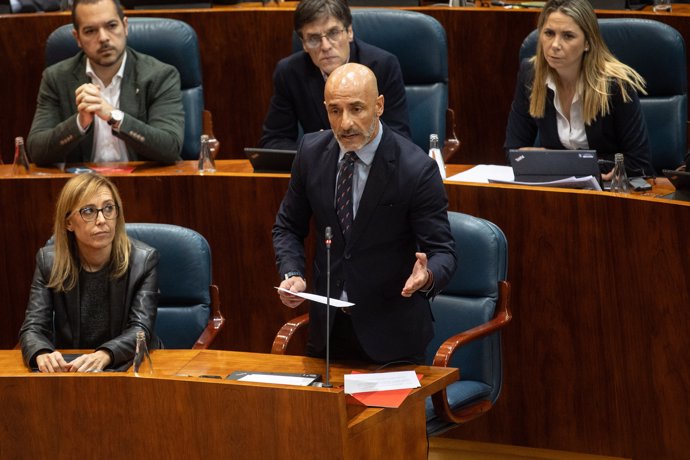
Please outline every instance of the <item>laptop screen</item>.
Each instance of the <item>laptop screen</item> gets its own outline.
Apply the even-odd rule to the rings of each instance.
[[[252,165],[255,172],[290,172],[294,158],[296,154],[296,150],[262,149],[264,148],[245,148],[244,151],[246,156]]]
[[[509,150],[509,158],[516,181],[525,182],[547,182],[572,177],[580,177],[593,176],[600,183],[600,173],[596,150],[535,150]]]

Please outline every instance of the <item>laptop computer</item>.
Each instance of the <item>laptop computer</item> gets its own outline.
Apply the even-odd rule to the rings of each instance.
[[[690,201],[690,172],[686,171],[668,170],[663,169],[663,173],[675,187],[676,191],[670,194],[662,196],[661,198],[673,199],[683,201]]]
[[[265,149],[263,148],[245,148],[244,151],[246,156],[252,165],[254,172],[290,172],[293,160],[296,154],[296,150]]]
[[[522,182],[547,182],[572,177],[580,177],[593,176],[601,185],[601,179],[596,150],[534,150],[509,150],[508,155],[515,177],[515,181]]]

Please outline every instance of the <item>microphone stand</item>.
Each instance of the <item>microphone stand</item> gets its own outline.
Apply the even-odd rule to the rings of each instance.
[[[330,226],[325,227],[326,264],[326,280],[327,284],[326,289],[326,309],[327,307],[326,316],[326,362],[325,381],[321,387],[331,388],[329,373],[330,369],[330,300],[331,296],[330,293],[331,282],[330,277],[331,275],[330,271],[331,267],[330,256],[330,252],[332,237],[332,230]]]

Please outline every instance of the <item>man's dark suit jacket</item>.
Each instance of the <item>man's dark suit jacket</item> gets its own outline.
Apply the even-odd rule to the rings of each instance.
[[[131,245],[129,269],[125,276],[118,279],[111,279],[109,285],[111,332],[111,339],[99,347],[110,352],[114,359],[109,368],[117,368],[133,360],[136,344],[136,331],[143,330],[150,339],[150,348],[159,348],[160,343],[154,332],[158,298],[158,280],[157,269],[159,258],[158,252],[153,248],[137,240],[130,239]],[[38,352],[43,350],[68,349],[80,349],[80,292],[79,285],[67,292],[58,292],[47,287],[55,255],[55,249],[52,244],[39,249],[36,258],[36,266],[25,319],[20,331],[20,343],[25,363],[32,368],[36,365],[35,359]]]
[[[176,68],[127,47],[127,57],[122,81],[119,109],[125,113],[125,117],[116,136],[125,141],[130,161],[143,160],[171,163],[179,160],[184,136],[184,111],[182,106],[180,77]],[[83,136],[76,125],[77,109],[74,92],[80,85],[91,82],[86,73],[86,56],[80,51],[77,55],[51,66],[44,71],[37,102],[37,106],[27,143],[28,153],[32,161],[38,164],[71,163],[91,162],[94,136],[93,122]]]
[[[302,126],[304,133],[330,129],[327,113],[324,105],[324,95],[325,81],[320,69],[316,66],[306,52],[300,51],[279,61],[274,72],[273,81],[274,91],[264,123],[260,146],[265,148],[296,149],[298,137],[298,122]],[[384,112],[381,118],[387,125],[410,139],[409,118],[404,83],[399,63],[395,55],[356,39],[350,44],[350,62],[363,64],[372,70],[377,79],[379,94],[384,95]]]
[[[339,146],[330,130],[305,135],[294,160],[289,187],[280,207],[273,230],[273,239],[280,276],[295,270],[305,273],[304,239],[308,235],[312,215],[318,234],[313,269],[315,293],[326,295],[326,251],[323,230],[329,225],[333,230],[331,253],[331,296],[338,299],[345,287],[349,301],[357,304],[350,309],[353,327],[364,350],[373,361],[384,362],[422,354],[433,335],[432,318],[428,299],[444,288],[454,272],[456,264],[454,244],[447,216],[447,197],[436,163],[417,146],[384,125],[381,142],[375,154],[354,222],[349,243],[344,243],[334,207],[334,202]],[[434,276],[434,290],[427,295],[417,292],[409,298],[401,297],[401,291],[415,264],[415,251],[428,254],[428,267]],[[325,348],[325,306],[313,303],[310,310],[310,349],[319,352]]]
[[[638,96],[635,88],[627,88],[632,101],[624,102],[619,84],[610,83],[610,113],[605,116],[599,116],[589,125],[584,125],[589,147],[597,151],[598,158],[613,162],[615,153],[623,153],[625,157],[625,166],[629,176],[653,175],[646,123],[642,113]],[[529,99],[534,77],[534,66],[529,60],[523,60],[518,76],[518,80],[506,130],[506,140],[504,146],[506,150],[534,145],[538,135],[540,146],[549,149],[565,149],[559,140],[553,90],[549,89],[543,118],[534,118],[529,113]],[[611,170],[611,165],[604,170]]]

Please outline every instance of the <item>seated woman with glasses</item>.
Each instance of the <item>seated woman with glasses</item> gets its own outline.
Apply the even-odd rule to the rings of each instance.
[[[376,77],[379,93],[385,98],[385,109],[381,118],[386,125],[405,137],[410,138],[409,117],[404,82],[399,61],[393,54],[357,39],[353,30],[351,12],[345,0],[303,0],[298,3],[294,15],[294,29],[300,38],[304,49],[279,61],[273,75],[273,93],[263,127],[259,147],[296,150],[300,126],[305,134],[330,129],[324,102],[325,81],[329,74],[338,67],[349,62],[359,63],[370,68]]]
[[[159,256],[156,250],[127,236],[120,195],[114,184],[106,178],[96,174],[82,174],[72,178],[63,187],[56,205],[53,240],[37,252],[35,270],[25,319],[20,331],[20,344],[26,365],[42,372],[92,372],[107,369],[120,370],[127,367],[134,356],[137,331],[144,330],[151,349],[161,346],[153,331],[157,309],[158,291],[157,269]],[[87,349],[92,351],[79,355],[69,363],[59,349]]]

